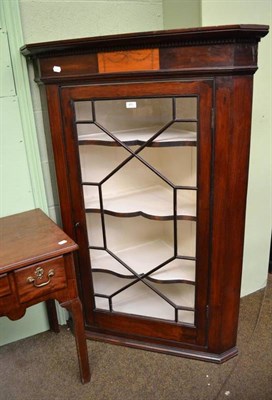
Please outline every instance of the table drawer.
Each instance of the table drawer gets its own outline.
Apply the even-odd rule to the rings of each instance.
[[[11,289],[9,281],[8,276],[7,274],[4,274],[0,275],[0,297],[3,297],[10,294],[11,293]]]
[[[65,270],[63,257],[57,257],[52,259],[23,268],[20,269],[14,272],[17,289],[19,297],[21,303],[26,302],[64,288],[67,286]]]

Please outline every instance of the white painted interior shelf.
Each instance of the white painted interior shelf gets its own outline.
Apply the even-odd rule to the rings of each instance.
[[[124,262],[134,271],[138,274],[144,274],[153,269],[162,263],[173,257],[173,248],[163,240],[155,240],[145,243],[141,243],[133,247],[129,247],[124,249],[113,252],[118,258]],[[195,280],[195,260],[175,259],[151,274],[149,278],[165,282],[182,281],[184,280],[194,282]],[[93,270],[103,270],[106,272],[112,272],[125,277],[133,277],[133,274],[113,257],[105,251],[101,250],[90,250]]]
[[[166,217],[173,216],[173,190],[169,189],[169,190],[162,186],[157,185],[147,188],[140,189],[133,191],[125,192],[107,195],[108,194],[103,195],[103,209],[117,213],[131,214],[145,214],[151,216]],[[179,190],[177,198],[177,215],[181,216],[196,217],[196,190]],[[84,186],[84,191],[85,209],[100,209],[100,205],[98,195],[96,198],[88,197],[88,187]]]
[[[128,288],[112,298],[113,311],[162,319],[175,321],[175,314],[174,307],[162,298],[145,284],[140,281]],[[184,307],[194,307],[195,286],[178,283],[176,284],[159,284],[151,282],[151,285],[162,293],[176,305]],[[108,274],[93,272],[94,284],[94,290],[97,294],[101,293],[108,295],[112,294],[130,282],[126,279],[124,279]],[[191,324],[194,324],[194,311],[178,310],[178,321]],[[109,303],[108,299],[95,296],[96,308],[109,310]]]
[[[162,128],[162,126],[154,126],[150,127],[145,127],[134,129],[122,131],[117,131],[111,132],[116,138],[124,143],[129,144],[137,143],[142,144],[149,140],[152,136]],[[188,141],[192,142],[196,142],[197,137],[196,132],[188,130],[180,129],[170,126],[155,139],[153,143],[162,143],[180,142],[180,143]],[[106,142],[110,143],[115,141],[110,136],[103,131],[90,133],[86,132],[92,125],[82,124],[78,125],[78,136],[79,142],[89,141]],[[98,129],[94,124],[92,127]],[[82,129],[82,133],[80,132]]]

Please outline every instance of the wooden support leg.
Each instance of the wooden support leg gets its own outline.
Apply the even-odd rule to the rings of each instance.
[[[82,313],[82,306],[78,297],[76,299],[60,304],[64,307],[69,310],[72,315],[73,321],[74,332],[77,350],[78,359],[81,379],[82,383],[86,383],[89,382],[91,377],[90,372],[88,356],[86,337],[85,333],[83,320]]]
[[[50,299],[46,301],[46,305],[50,330],[56,333],[59,333],[60,331],[57,315],[55,301],[52,299]]]

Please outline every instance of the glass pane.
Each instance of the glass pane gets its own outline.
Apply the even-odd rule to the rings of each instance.
[[[172,100],[168,98],[164,99],[135,99],[113,100],[95,101],[96,121],[106,129],[112,133],[123,142],[131,145],[143,143],[149,139],[160,129],[167,123],[171,121],[173,115],[172,104]]]
[[[175,259],[156,271],[149,275],[149,279],[156,281],[171,282],[169,281],[175,282],[187,280],[191,282],[195,282],[195,261],[189,260],[179,259]]]
[[[181,190],[177,190],[177,215],[180,216],[196,218],[196,202],[197,192],[194,190],[189,190],[179,189]]]
[[[176,98],[176,118],[179,119],[197,119],[197,98],[195,97],[178,97],[180,98]]]
[[[94,292],[97,294],[105,295],[110,296],[117,291],[125,286],[133,280],[120,278],[111,274],[100,272],[93,272],[93,278]]]
[[[89,121],[93,120],[92,110],[92,106],[90,101],[79,101],[74,103],[74,107],[75,111],[76,121],[82,121],[84,120]]]
[[[93,100],[93,114],[92,109],[92,101],[84,101],[75,102],[75,124],[79,142],[79,152],[86,217],[92,271],[94,283],[96,309],[100,309],[168,320],[194,325],[194,318],[196,261],[185,257],[195,258],[196,236],[197,174],[197,144],[198,133],[197,112],[198,98],[194,97],[126,99],[112,100]],[[177,221],[174,213],[174,194],[177,190]],[[99,185],[101,185],[102,203],[99,195]],[[179,310],[184,307],[190,310]]]
[[[102,230],[101,215],[98,213],[87,213],[86,216],[87,229],[89,245],[92,246],[104,247],[103,236]]]
[[[108,298],[104,298],[99,296],[95,296],[95,308],[110,311],[109,303],[109,299]]]
[[[154,141],[154,145],[159,144],[163,145],[163,144],[167,143],[168,145],[173,144],[177,145],[182,145],[189,144],[194,145],[197,139],[197,124],[193,122],[175,122],[163,131]]]
[[[113,311],[143,316],[170,320],[174,321],[174,307],[168,303],[156,293],[142,282],[138,282],[133,285],[120,292],[120,293],[112,297],[112,303]],[[96,292],[101,294],[104,293],[111,296],[116,291],[124,287],[133,281],[133,280],[119,278],[113,275],[100,273],[94,273],[94,287]],[[101,308],[108,309],[107,303],[103,300],[103,305],[99,299],[99,305]]]
[[[177,221],[177,226],[178,248],[178,255],[180,256],[184,256],[195,257],[196,255],[196,222],[192,221],[186,221],[181,220]]]
[[[172,146],[170,147],[147,147],[140,152],[140,156],[151,165],[175,186],[187,186],[196,187],[196,158],[197,148],[189,146],[180,146],[176,147]]]
[[[173,213],[173,191],[170,185],[164,182],[161,178],[137,159],[133,158],[120,169],[113,174],[108,180],[103,183],[102,190],[104,201],[104,208],[119,213],[121,212],[137,215],[143,214],[148,217],[151,216],[172,217]]]
[[[117,295],[113,299],[113,310],[115,311],[137,315],[156,318],[169,320],[174,321],[174,307],[166,301],[151,289],[142,282],[139,282]]]
[[[85,207],[87,209],[92,209],[99,210],[100,208],[100,202],[98,186],[83,185],[83,192]]]
[[[96,294],[101,295],[110,296],[112,300],[112,305],[113,311],[156,318],[175,321],[175,307],[194,307],[194,286],[183,284],[157,284],[153,283],[147,285],[140,281],[137,282],[132,279],[125,279],[109,274],[98,272],[93,273],[94,290]],[[178,310],[178,321],[194,324],[194,311],[189,311]],[[96,308],[109,309],[109,300],[95,295]]]
[[[92,249],[91,251],[90,249],[90,254],[92,261],[92,271],[97,270],[115,274],[120,277],[127,278],[133,278],[134,276],[132,272],[130,271],[125,267],[117,260],[106,251],[104,250],[100,250]],[[116,253],[117,257],[118,255],[118,250]]]
[[[195,299],[195,289],[194,285],[186,284],[181,283],[181,284],[176,283],[166,284],[156,284],[152,283],[152,286],[159,290],[163,295],[176,305],[178,306],[189,307],[194,307]]]
[[[195,313],[192,311],[179,310],[178,313],[178,322],[181,322],[190,324],[194,324],[195,317]]]
[[[113,147],[106,146],[86,145],[80,145],[79,150],[82,181],[85,182],[100,183],[104,179],[128,157],[129,153],[124,148],[115,146]]]
[[[77,133],[79,141],[85,141],[83,140],[103,142],[104,141],[109,142],[113,142],[114,144],[114,139],[113,139],[102,130],[99,128],[93,123],[80,123],[76,125]]]
[[[121,218],[105,215],[105,224],[107,235],[107,243],[108,249],[131,268],[139,274],[147,272],[173,257],[173,236],[172,221],[166,221],[154,220],[141,217],[129,218]]]

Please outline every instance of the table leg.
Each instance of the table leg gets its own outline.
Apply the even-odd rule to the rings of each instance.
[[[52,299],[50,299],[46,301],[46,306],[50,330],[56,333],[59,333],[60,331],[57,315],[55,301]]]
[[[83,384],[89,382],[91,377],[90,372],[88,354],[86,338],[83,320],[82,313],[82,306],[79,297],[70,301],[60,304],[64,307],[69,310],[72,316],[73,322],[73,329],[75,337],[79,365],[81,380]]]

